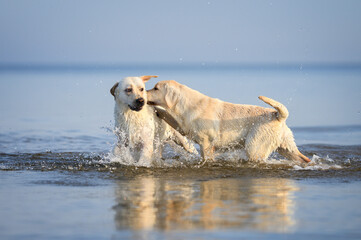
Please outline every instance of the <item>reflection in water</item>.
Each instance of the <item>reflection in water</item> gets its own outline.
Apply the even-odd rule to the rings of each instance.
[[[293,216],[294,203],[293,198],[293,193],[298,190],[294,182],[288,179],[270,178],[223,178],[204,181],[160,178],[151,176],[139,176],[131,180],[118,182],[116,190],[115,222],[118,229],[149,230],[154,229],[163,230],[210,229],[231,228],[278,232],[288,232],[295,223]]]

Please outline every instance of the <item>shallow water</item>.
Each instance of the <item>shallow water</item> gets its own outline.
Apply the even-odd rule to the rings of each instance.
[[[354,120],[360,115],[351,108],[340,110],[345,116],[335,116],[349,125],[330,127],[336,120],[321,111],[329,105],[309,106],[310,111],[320,110],[319,117],[326,124],[313,123],[322,127],[291,127],[295,125],[310,125],[311,119],[317,116],[317,111],[303,117],[297,113],[305,111],[300,103],[302,89],[309,90],[309,99],[316,100],[326,99],[337,89],[352,89],[347,97],[342,98],[343,104],[353,105],[355,96],[359,96],[361,72],[310,72],[311,77],[305,77],[305,72],[274,72],[260,73],[242,71],[230,72],[224,71],[199,72],[189,71],[175,71],[176,76],[183,77],[195,87],[202,87],[201,82],[193,81],[192,75],[199,77],[206,73],[209,87],[205,89],[210,94],[234,102],[244,102],[243,97],[258,96],[252,89],[258,86],[269,91],[263,86],[267,81],[282,82],[286,87],[292,89],[288,79],[296,79],[291,96],[273,89],[273,93],[285,99],[292,116],[289,122],[300,150],[313,160],[311,164],[304,166],[283,159],[275,153],[267,161],[254,163],[244,160],[240,151],[218,154],[216,162],[199,167],[200,156],[189,156],[168,147],[160,164],[152,168],[145,168],[134,165],[127,165],[111,156],[110,152],[115,142],[112,126],[113,100],[108,92],[113,83],[123,74],[133,75],[129,72],[41,72],[36,71],[14,72],[5,71],[0,74],[1,95],[0,108],[2,115],[0,122],[0,239],[203,239],[277,239],[281,238],[300,239],[360,239],[361,211],[359,207],[361,196],[361,126]],[[226,94],[217,92],[217,78],[233,75],[242,79],[235,84],[251,89],[241,96],[237,92]],[[340,83],[333,79],[334,86],[330,86],[327,91],[320,89],[315,96],[310,89],[335,76],[345,76],[346,82]],[[248,83],[242,80],[245,75],[254,81]],[[235,80],[224,80],[225,86]],[[170,76],[170,71],[162,71]]]
[[[326,177],[309,176],[305,174],[289,177],[285,173],[278,176],[272,171],[250,169],[244,170],[204,168],[183,170],[130,169],[113,173],[96,171],[6,171],[1,173],[0,199],[1,213],[0,236],[4,239],[47,239],[52,238],[85,239],[232,239],[246,238],[251,239],[305,238],[330,239],[360,239],[360,230],[361,212],[358,206],[361,195],[359,175],[350,178],[346,176]]]

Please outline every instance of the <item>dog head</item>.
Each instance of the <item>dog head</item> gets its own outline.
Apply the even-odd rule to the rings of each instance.
[[[140,77],[127,77],[123,79],[112,87],[110,91],[114,97],[116,102],[126,104],[131,110],[136,111],[140,111],[147,102],[147,94],[145,90],[145,82],[152,78],[158,76],[142,76]]]
[[[161,81],[156,84],[153,89],[147,91],[148,99],[148,103],[149,105],[153,105],[160,106],[166,109],[171,109],[177,103],[179,96],[179,94],[177,90],[180,86],[180,84],[173,80],[169,80],[171,81]]]

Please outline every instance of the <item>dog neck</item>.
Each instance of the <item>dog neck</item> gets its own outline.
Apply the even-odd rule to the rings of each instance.
[[[184,136],[186,136],[191,137],[191,133],[192,131],[190,122],[192,122],[191,118],[185,114],[185,110],[183,106],[179,103],[180,104],[175,104],[172,108],[168,108],[158,113],[162,119]]]
[[[193,138],[197,135],[197,129],[194,128],[194,122],[198,119],[203,119],[207,114],[207,110],[210,105],[219,104],[220,100],[211,98],[195,90],[191,89],[184,85],[181,85],[184,89],[182,97],[177,99],[176,103],[170,108],[166,108],[166,110],[173,118],[169,124],[172,126],[171,122],[174,121],[177,123],[178,128],[182,130],[181,134],[186,135],[194,140]],[[191,95],[191,97],[187,95]]]

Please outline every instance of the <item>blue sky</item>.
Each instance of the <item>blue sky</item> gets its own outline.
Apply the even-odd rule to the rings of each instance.
[[[167,0],[151,1],[83,1],[31,0],[8,1],[0,0],[0,64],[13,63],[38,63],[43,64],[70,63],[134,64],[141,63],[197,63],[201,62],[220,63],[324,63],[361,63],[361,1],[317,1],[233,1],[193,0],[171,1]]]

